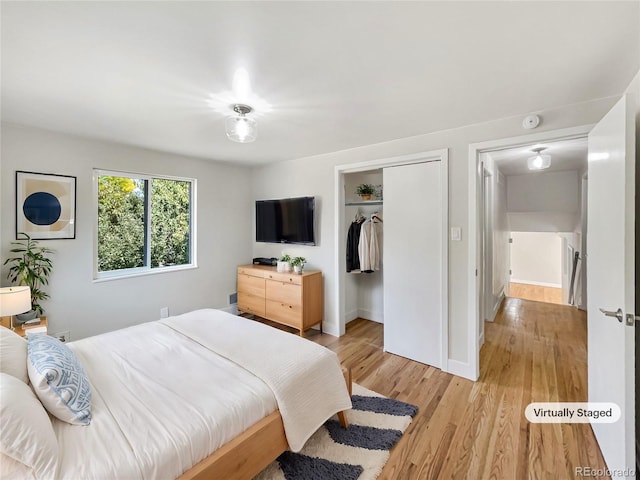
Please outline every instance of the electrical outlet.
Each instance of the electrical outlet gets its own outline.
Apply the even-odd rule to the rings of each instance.
[[[229,295],[229,305],[237,304],[237,293],[233,293]]]
[[[169,308],[167,307],[162,307],[160,310],[160,318],[165,318],[169,317]]]
[[[71,340],[70,337],[70,331],[64,331],[53,334],[50,335],[56,338],[62,342],[67,342]]]

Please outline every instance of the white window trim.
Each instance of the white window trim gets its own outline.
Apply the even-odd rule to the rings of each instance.
[[[99,169],[93,169],[93,176],[93,272],[93,282],[100,282],[179,271],[188,270],[197,268],[197,223],[196,219],[197,213],[197,180],[193,178],[120,171]],[[149,181],[149,191],[147,195],[151,195],[151,179],[163,179],[179,181],[186,181],[191,182],[190,217],[191,234],[190,239],[190,263],[172,266],[151,268],[150,263],[150,258],[145,259],[146,266],[102,272],[98,272],[98,180],[100,176],[110,176],[127,177],[135,179],[141,179]],[[150,232],[150,224],[151,220],[149,214],[145,228]],[[147,248],[147,255],[150,256],[150,248]]]

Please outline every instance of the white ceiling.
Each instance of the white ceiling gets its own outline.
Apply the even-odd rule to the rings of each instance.
[[[640,2],[181,2],[1,2],[1,120],[210,159],[256,164],[320,154],[620,94],[640,67]],[[259,138],[254,144],[236,144],[225,139],[224,116],[211,101],[229,92],[234,70],[240,66],[249,70],[254,93],[270,104],[271,112],[259,114]]]
[[[587,138],[574,139],[531,145],[491,152],[489,154],[494,161],[497,168],[506,176],[538,173],[541,171],[532,171],[528,169],[527,162],[528,158],[536,154],[531,150],[536,147],[545,147],[546,149],[543,153],[551,156],[551,166],[542,172],[566,171],[573,170],[581,171],[587,167]]]

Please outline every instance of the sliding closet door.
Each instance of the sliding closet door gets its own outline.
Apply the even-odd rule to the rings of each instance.
[[[385,168],[383,180],[384,188],[384,223],[385,241],[383,253],[384,271],[384,347],[385,351],[441,368],[442,268],[442,234],[441,161],[423,163]]]

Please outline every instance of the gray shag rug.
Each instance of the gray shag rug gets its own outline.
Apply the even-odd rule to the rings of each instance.
[[[327,421],[307,442],[299,453],[285,452],[253,480],[372,480],[378,477],[390,455],[389,450],[397,443],[417,412],[416,406],[385,397],[353,383],[352,410],[347,411],[348,429],[342,429],[336,417]]]

